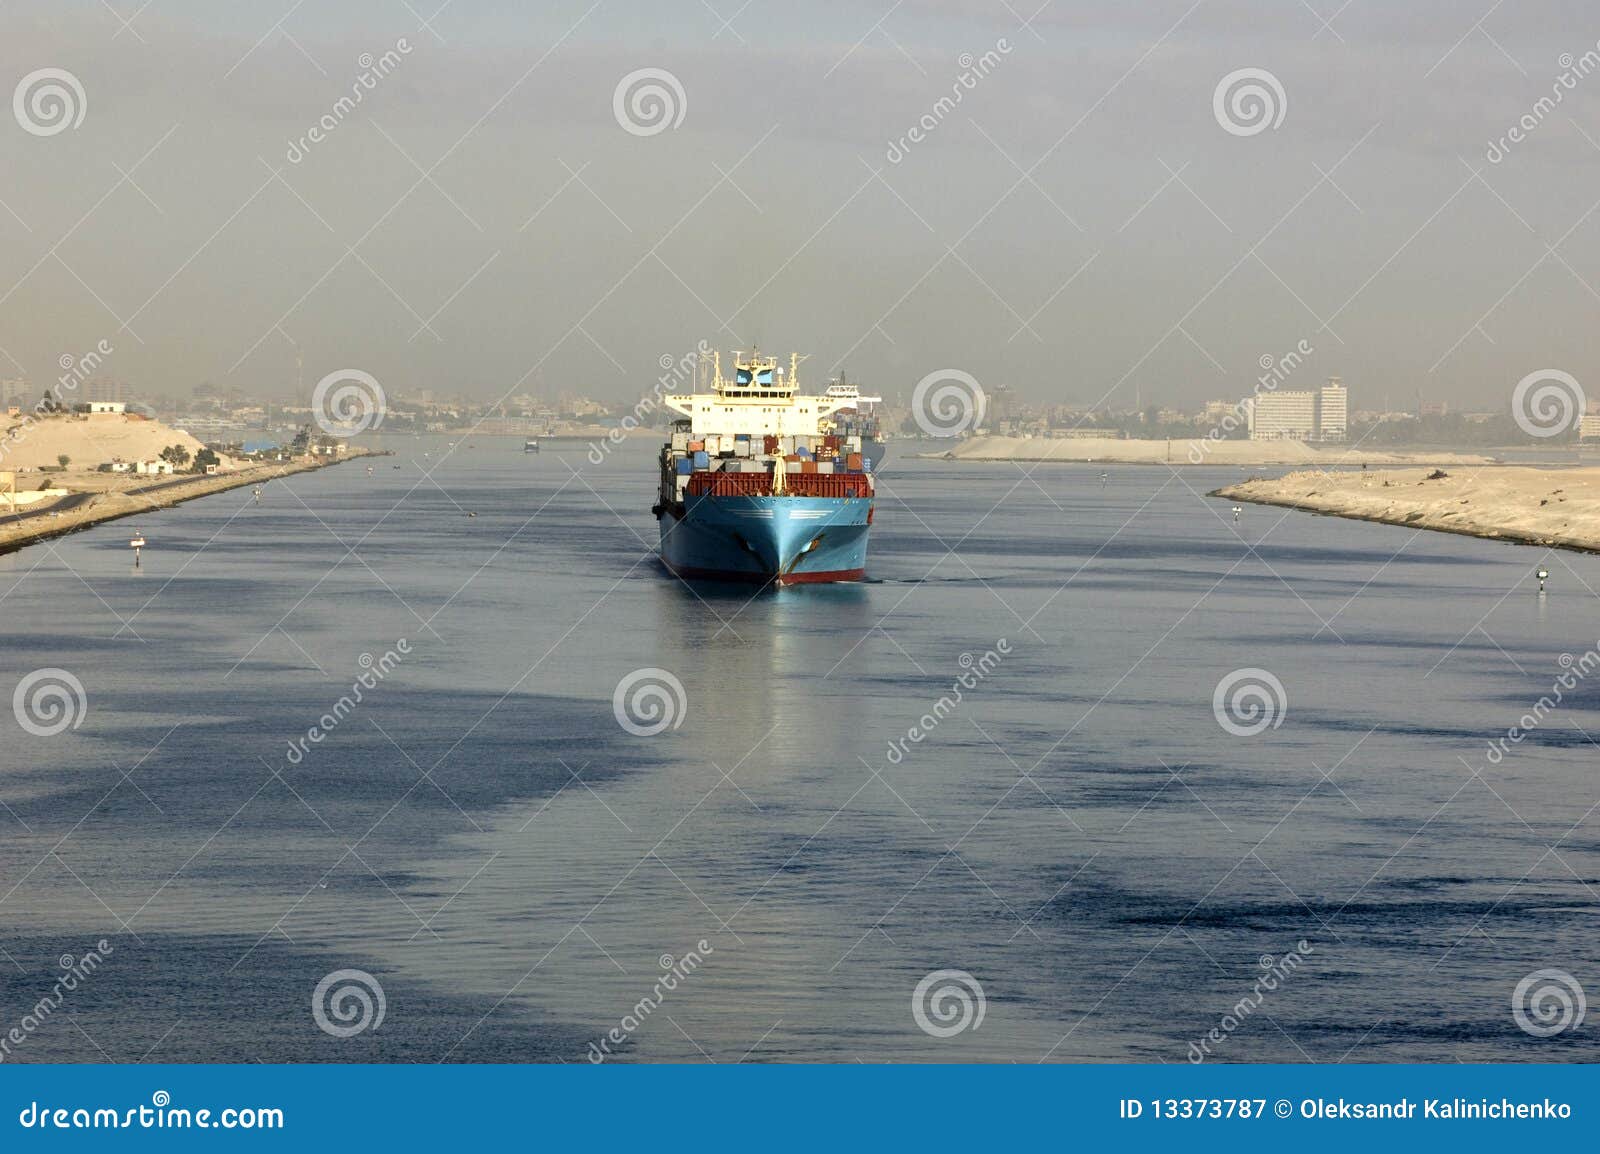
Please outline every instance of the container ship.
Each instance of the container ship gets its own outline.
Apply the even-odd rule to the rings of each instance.
[[[871,459],[863,455],[861,435],[833,431],[832,415],[857,403],[858,396],[801,394],[798,381],[799,356],[791,355],[787,374],[774,358],[735,353],[733,378],[723,377],[720,352],[696,373],[696,392],[663,396],[663,404],[680,416],[660,454],[660,495],[652,511],[658,518],[661,558],[668,569],[683,578],[740,581],[777,585],[853,581],[864,578],[874,495]],[[708,391],[698,390],[709,367]]]
[[[887,449],[881,430],[880,422],[873,406],[882,401],[882,397],[862,394],[858,385],[847,381],[841,372],[839,379],[828,386],[823,396],[847,402],[831,417],[824,420],[823,431],[846,437],[858,437],[864,462],[870,470],[881,468]]]

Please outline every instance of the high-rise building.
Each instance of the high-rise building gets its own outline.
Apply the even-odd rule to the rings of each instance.
[[[1247,411],[1249,436],[1251,440],[1343,441],[1346,437],[1348,424],[1348,397],[1346,387],[1335,377],[1319,390],[1281,390],[1260,393],[1243,401]]]
[[[1264,392],[1245,400],[1247,415],[1249,439],[1257,441],[1274,440],[1308,440],[1314,437],[1316,430],[1316,394],[1308,390],[1280,391]]]
[[[1317,438],[1323,441],[1342,441],[1346,439],[1348,403],[1347,390],[1339,377],[1330,377],[1327,383],[1318,391]]]

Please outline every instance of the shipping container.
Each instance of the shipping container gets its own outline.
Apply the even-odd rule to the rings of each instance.
[[[850,471],[859,472],[862,468],[862,455],[858,452],[848,454],[845,462],[846,466]]]
[[[801,460],[801,474],[816,474],[818,471],[818,466],[815,461],[808,459]]]
[[[709,469],[709,454],[702,450],[693,452],[693,466],[695,471],[700,471]]]
[[[763,454],[769,456],[777,455],[779,451],[779,444],[780,438],[775,435],[763,435]]]
[[[681,457],[676,459],[676,473],[680,476],[687,476],[693,471],[693,462],[687,457]]]
[[[687,451],[692,452],[697,452],[704,451],[706,447],[703,440],[690,439],[687,443]]]
[[[686,451],[688,447],[689,437],[688,433],[673,433],[671,443],[674,451],[680,453]]]
[[[833,462],[824,461],[817,464],[816,472],[820,475],[833,475],[835,471],[835,466]]]

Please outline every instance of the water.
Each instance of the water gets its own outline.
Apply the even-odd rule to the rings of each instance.
[[[1183,1060],[1210,1029],[1219,1060],[1596,1060],[1593,1028],[1534,1038],[1513,1019],[1512,990],[1530,972],[1555,967],[1600,990],[1595,685],[1584,682],[1497,765],[1485,753],[1596,639],[1600,559],[1249,506],[1239,521],[1206,493],[1238,472],[1101,466],[974,466],[896,459],[882,480],[867,584],[765,592],[680,584],[653,563],[651,445],[627,446],[596,467],[573,445],[525,456],[518,439],[481,437],[449,454],[443,439],[387,439],[397,456],[271,482],[258,505],[243,488],[138,519],[151,544],[133,572],[124,521],[0,559],[4,690],[44,666],[81,679],[89,706],[77,729],[34,737],[12,722],[0,758],[0,1027],[21,1022],[61,973],[58,958],[107,942],[104,963],[5,1060],[583,1061],[611,1030],[616,1060]],[[319,1030],[310,1007],[319,980],[346,967],[371,972],[385,991],[383,1024],[346,1039]],[[937,969],[966,970],[983,989],[982,1024],[939,1038],[918,1027],[912,990]],[[1287,700],[1275,727],[1236,737],[1213,714],[1217,682],[1240,668],[1270,671]],[[682,683],[678,724],[650,737],[627,733],[612,710],[619,681],[653,667]],[[1292,968],[1238,1022],[1228,1016],[1290,954]],[[371,687],[308,740],[372,659]],[[1554,575],[1543,599],[1530,575],[1542,558]]]

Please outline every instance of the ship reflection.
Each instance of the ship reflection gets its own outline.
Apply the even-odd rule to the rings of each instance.
[[[684,582],[665,573],[655,585],[658,636],[680,646],[676,655],[662,653],[663,667],[675,669],[686,688],[693,727],[706,743],[707,757],[726,772],[741,764],[736,776],[742,786],[769,780],[774,786],[797,774],[815,774],[812,751],[819,733],[861,732],[870,721],[866,704],[849,687],[851,664],[862,656],[858,643],[871,631],[875,620],[870,586],[849,583],[770,589],[715,582]]]

